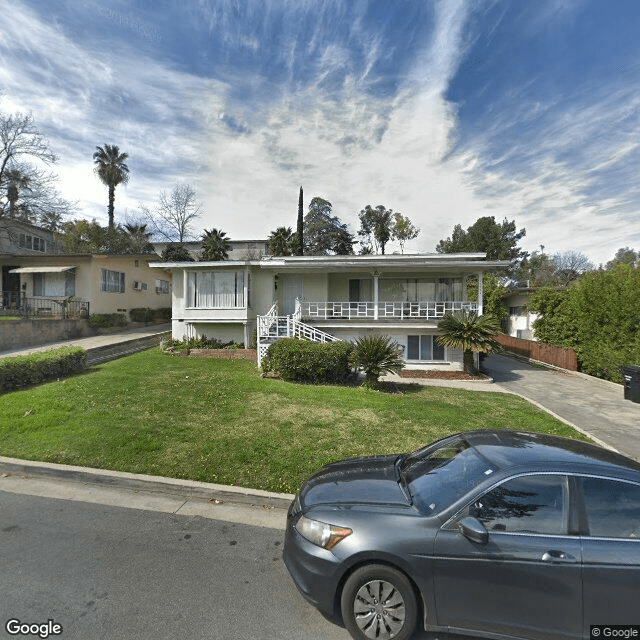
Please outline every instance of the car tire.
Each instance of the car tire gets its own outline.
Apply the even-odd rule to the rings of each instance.
[[[400,571],[390,566],[384,565],[372,564],[357,568],[345,582],[341,598],[341,609],[344,625],[355,640],[408,640],[416,628],[418,616],[418,606],[414,589],[408,578]]]

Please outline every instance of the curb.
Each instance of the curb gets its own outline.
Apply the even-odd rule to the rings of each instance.
[[[16,459],[0,456],[0,473],[13,474],[22,474],[26,476],[42,476],[104,486],[111,486],[136,490],[167,493],[186,497],[210,500],[215,498],[224,502],[248,506],[268,506],[286,511],[294,498],[293,494],[285,494],[241,487],[229,486],[190,480],[178,479],[125,472],[112,471],[76,466]]]

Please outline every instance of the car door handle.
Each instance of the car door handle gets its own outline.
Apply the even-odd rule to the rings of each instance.
[[[570,554],[557,550],[551,550],[544,553],[541,559],[546,562],[569,563],[576,563],[577,559]]]

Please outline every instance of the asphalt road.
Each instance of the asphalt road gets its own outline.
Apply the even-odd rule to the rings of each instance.
[[[0,637],[15,638],[4,628],[9,618],[28,623],[45,623],[51,619],[62,626],[62,640],[122,639],[127,640],[174,640],[178,638],[217,640],[347,640],[347,631],[328,622],[299,596],[281,560],[283,532],[277,529],[244,525],[200,517],[100,505],[0,491]]]

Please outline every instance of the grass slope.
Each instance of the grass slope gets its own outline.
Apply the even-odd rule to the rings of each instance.
[[[0,454],[13,457],[181,478],[294,493],[309,474],[330,461],[351,456],[410,451],[448,433],[479,428],[516,428],[581,438],[574,430],[514,396],[432,387],[404,387],[406,393],[391,394],[354,387],[299,385],[260,377],[256,365],[247,361],[170,357],[154,349],[101,365],[79,376],[0,396]]]

